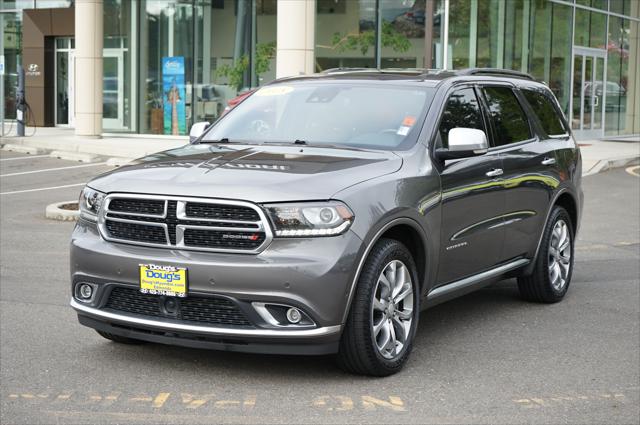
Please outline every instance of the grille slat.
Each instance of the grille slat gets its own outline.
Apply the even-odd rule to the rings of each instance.
[[[235,303],[225,298],[215,297],[200,297],[174,298],[178,305],[178,310],[176,315],[165,314],[162,309],[162,304],[167,297],[149,294],[143,294],[139,290],[130,288],[117,287],[112,289],[107,302],[104,308],[111,310],[153,317],[159,317],[206,324],[250,328],[254,327],[246,316]]]
[[[126,196],[119,197],[116,195],[108,199],[107,209],[104,213],[104,220],[101,230],[106,239],[126,242],[148,244],[166,247],[178,247],[183,249],[248,252],[255,253],[264,244],[268,237],[265,230],[269,226],[263,219],[257,208],[241,204],[209,202],[200,202],[187,197],[184,201],[180,198],[144,198],[144,195],[130,197]],[[179,210],[183,210],[183,215],[179,216]],[[161,227],[151,223],[167,225]]]
[[[185,213],[187,217],[211,219],[220,219],[246,221],[259,221],[260,218],[256,211],[251,208],[240,206],[225,206],[217,204],[200,203],[194,202],[190,202],[186,204]]]

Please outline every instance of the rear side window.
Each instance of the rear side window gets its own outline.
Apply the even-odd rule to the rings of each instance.
[[[441,145],[437,147],[448,148],[448,134],[451,129],[459,127],[478,129],[484,131],[484,127],[481,110],[473,88],[467,88],[456,91],[449,96],[440,124],[439,131]]]
[[[525,89],[521,91],[531,106],[539,120],[545,133],[550,136],[557,135],[563,135],[567,133],[564,127],[556,109],[553,104],[551,99],[546,95],[540,92]]]
[[[507,87],[484,87],[484,91],[490,114],[495,129],[496,135],[495,145],[500,146],[523,141],[531,138],[531,134],[529,124],[523,110],[512,89]]]

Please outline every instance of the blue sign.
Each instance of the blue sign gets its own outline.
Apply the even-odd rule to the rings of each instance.
[[[177,135],[186,135],[186,109],[185,72],[184,57],[162,57],[162,74],[164,126],[164,134]]]

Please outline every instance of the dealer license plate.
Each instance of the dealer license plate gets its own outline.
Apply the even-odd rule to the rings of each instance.
[[[149,264],[139,264],[140,278],[140,291],[144,293],[169,296],[186,297],[187,293],[187,269],[179,267]]]

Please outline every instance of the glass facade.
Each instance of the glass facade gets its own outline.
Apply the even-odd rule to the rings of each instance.
[[[392,68],[451,68],[483,67],[506,68],[527,72],[551,86],[579,138],[640,134],[640,84],[638,28],[640,24],[640,1],[632,0],[316,0],[315,37],[315,67],[317,71],[339,67]],[[185,134],[192,122],[217,120],[229,101],[240,93],[275,79],[277,0],[104,0],[104,44],[103,131],[151,134]],[[21,52],[22,9],[72,7],[72,0],[0,0],[1,47],[6,69],[3,79],[5,118],[15,117],[16,68]],[[65,68],[65,55],[60,53],[60,70]],[[63,112],[57,123],[66,123]]]

